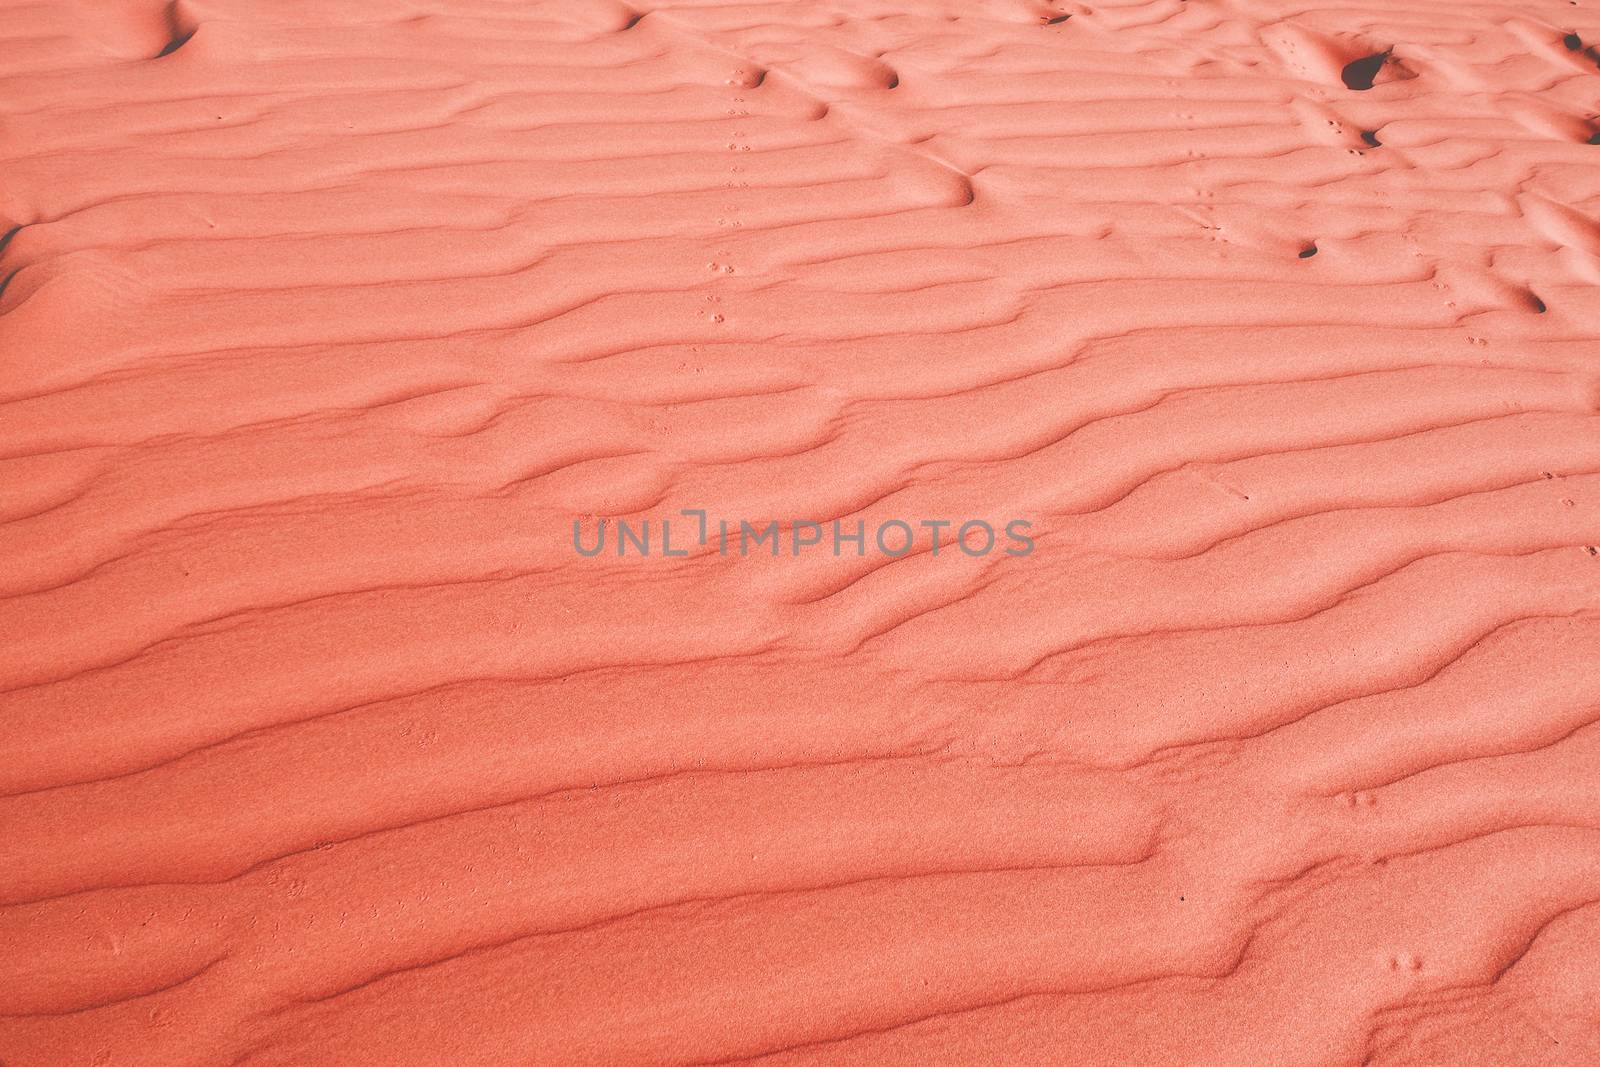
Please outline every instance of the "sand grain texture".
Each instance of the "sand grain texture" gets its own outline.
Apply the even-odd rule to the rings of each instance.
[[[624,4],[594,0],[0,0],[0,1063],[5,1067],[851,1064],[1506,1067],[1600,1063],[1600,147],[1600,6],[1572,3],[908,0]],[[688,507],[736,520],[1030,519],[1034,554],[851,556],[578,557],[570,524],[671,519]]]

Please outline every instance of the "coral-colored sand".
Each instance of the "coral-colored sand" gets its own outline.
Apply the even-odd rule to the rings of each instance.
[[[0,0],[0,893],[0,1063],[7,1067],[470,1067],[735,1063],[1164,1067],[1534,1067],[1600,1064],[1600,332],[1600,1],[1246,0],[684,0]],[[571,533],[683,517],[761,521],[1028,520],[1034,552],[967,556],[919,529],[911,554],[578,555]]]

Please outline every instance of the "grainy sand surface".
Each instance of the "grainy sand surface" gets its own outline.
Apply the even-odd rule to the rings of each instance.
[[[504,1065],[879,1064],[1030,1067],[1538,1067],[1600,1064],[1600,61],[1600,2],[843,0],[626,3],[597,0],[0,0],[0,1063],[7,1067],[500,1067]],[[783,551],[578,554],[572,542],[685,517],[782,522]],[[788,551],[791,535],[830,522],[914,524],[910,553]],[[933,552],[933,519],[1031,522],[1029,554]]]

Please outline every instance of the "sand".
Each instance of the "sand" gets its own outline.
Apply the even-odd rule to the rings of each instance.
[[[3,0],[0,31],[0,1061],[5,1067],[830,1064],[1284,1067],[1516,1067],[1600,1063],[1600,126],[1600,4],[1581,2],[852,0],[625,3],[606,0]]]

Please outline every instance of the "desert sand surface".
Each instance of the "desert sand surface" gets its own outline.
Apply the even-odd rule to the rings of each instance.
[[[403,1067],[854,1064],[1159,1067],[1520,1067],[1600,1064],[1600,3],[1355,0],[697,0],[0,0],[0,1063],[7,1067]],[[777,522],[776,553],[688,537],[700,512],[710,525]],[[1027,530],[978,554],[931,521]],[[868,531],[865,550],[808,542],[836,521]]]

